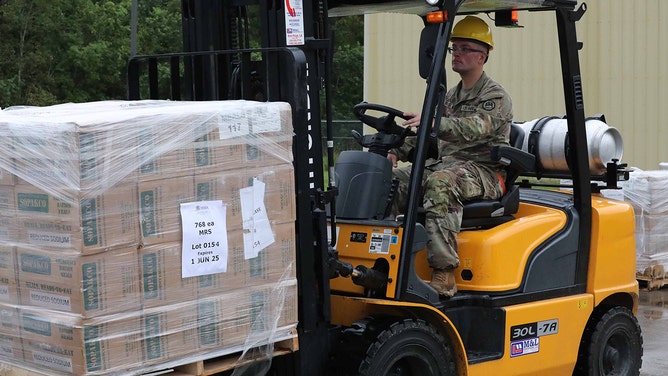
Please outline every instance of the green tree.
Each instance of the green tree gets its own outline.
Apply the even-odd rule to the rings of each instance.
[[[181,2],[178,0],[154,0],[148,1],[142,0],[138,0],[138,38],[137,43],[138,49],[137,54],[143,55],[179,52],[183,50],[182,45],[181,20]]]
[[[55,99],[45,88],[53,79],[54,56],[48,51],[43,50],[39,47],[44,43],[44,37],[34,32],[38,28],[44,28],[46,24],[56,20],[57,14],[51,14],[52,9],[37,1],[26,0],[22,1],[8,0],[1,3],[0,18],[0,38],[2,42],[0,49],[3,57],[0,61],[0,106],[4,107],[11,104],[34,102],[38,104]],[[41,16],[46,12],[46,17]]]
[[[362,149],[351,136],[351,130],[362,132],[362,125],[355,117],[352,110],[353,106],[361,102],[363,98],[364,50],[363,42],[364,38],[364,16],[350,16],[348,17],[330,19],[334,45],[333,58],[333,67],[330,79],[331,84],[332,118],[336,121],[333,125],[334,147],[335,159],[342,150]],[[323,150],[327,149],[323,138]]]
[[[48,105],[56,103],[92,101],[110,99],[126,99],[126,64],[130,54],[130,23],[132,0],[0,0],[0,52],[3,57],[0,61],[0,107],[15,105]],[[363,53],[363,16],[331,19],[335,43],[332,83],[334,114],[335,119],[352,119],[351,107],[362,100]],[[137,52],[142,55],[182,51],[180,0],[138,0],[138,19]]]
[[[354,119],[352,107],[363,100],[363,81],[364,49],[363,43],[364,37],[364,23],[363,16],[352,16],[332,19],[331,28],[333,32],[334,49],[333,62],[333,70],[331,79],[332,87],[331,91],[334,95],[332,106],[334,119],[341,120]]]
[[[62,80],[56,92],[59,98],[77,102],[83,101],[107,99],[119,99],[123,98],[125,91],[123,68],[129,55],[130,15],[130,0],[123,0],[116,2],[108,1],[104,2],[82,1],[80,8],[75,11],[76,19],[66,30],[71,42],[65,48],[64,60],[60,70]]]
[[[125,67],[130,54],[130,18],[131,0],[52,0],[48,1],[30,0],[2,0],[0,4],[0,52],[4,58],[0,61],[0,107],[15,105],[49,105],[54,103],[92,101],[110,99],[122,99],[126,98]],[[139,10],[139,41],[140,53],[157,53],[180,50],[180,9],[178,0],[141,0]]]

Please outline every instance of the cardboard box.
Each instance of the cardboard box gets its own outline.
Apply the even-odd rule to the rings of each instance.
[[[184,176],[190,171],[200,174],[248,167],[249,162],[266,165],[292,161],[291,142],[292,137],[290,107],[284,103],[263,103],[248,101],[224,101],[212,103],[205,108],[200,104],[191,104],[181,113],[161,113],[153,119],[154,123],[144,122],[138,131],[140,168],[139,173],[140,180],[164,179],[170,177]]]
[[[27,307],[39,307],[82,315],[84,317],[94,317],[119,312],[131,312],[140,309],[140,286],[136,248],[129,247],[92,255],[47,251],[17,247],[16,254],[20,304]]]
[[[279,132],[250,134],[250,125],[252,121],[246,114],[243,108],[223,110],[206,121],[180,131],[181,139],[175,142],[175,132],[163,124],[142,129],[139,138],[139,157],[141,164],[139,171],[140,181],[185,176],[192,173],[201,174],[292,162],[292,152],[291,147],[292,133],[283,133]],[[274,129],[280,129],[277,125]]]
[[[147,181],[152,180],[186,176],[192,175],[192,154],[189,149],[178,149],[158,154],[154,151],[148,150],[139,151],[146,154],[142,156],[144,162],[138,168],[139,181]]]
[[[15,194],[14,186],[0,185],[0,215],[7,216],[11,216],[15,215],[16,211],[16,207]]]
[[[0,245],[0,303],[13,304],[19,304],[19,299],[17,279],[16,260],[16,254],[14,246]]]
[[[30,185],[15,185],[17,209],[17,221],[19,236],[16,240],[17,244],[56,250],[72,250],[87,254],[99,252],[130,245],[136,245],[139,241],[139,228],[137,214],[137,187],[133,182],[114,187],[99,194],[74,194],[70,196],[59,196]]]
[[[245,155],[244,163],[246,166],[259,167],[284,164],[290,164],[293,162],[292,143],[292,133],[285,133],[272,136],[262,135],[262,137],[247,137],[247,141],[245,145]]]
[[[237,289],[243,289],[254,286],[296,278],[296,246],[294,221],[289,223],[274,224],[271,228],[274,235],[274,242],[258,253],[257,257],[246,259],[244,255],[245,244],[242,230],[236,230],[228,232],[228,267],[227,272],[201,276],[197,277],[198,297],[204,297],[211,296]]]
[[[0,122],[0,185],[5,186],[10,186],[15,184],[16,180],[15,175],[10,171],[14,171],[15,166],[13,156],[11,152],[13,149],[9,137],[10,132],[7,126],[3,129],[2,122]]]
[[[209,103],[216,109],[208,113],[208,119],[199,126],[206,125],[203,129],[207,132],[209,140],[222,140],[245,136],[251,134],[272,136],[276,134],[293,134],[291,108],[289,104],[284,102],[263,102],[240,100],[230,100]],[[201,135],[205,133],[197,132]]]
[[[232,139],[199,141],[193,145],[193,167],[196,174],[202,174],[236,170],[252,167],[262,167],[283,164],[290,164],[292,160],[292,134],[280,134],[275,136],[263,135],[249,135]]]
[[[19,362],[23,361],[23,356],[22,343],[20,335],[18,312],[16,306],[10,305],[0,304],[0,362],[4,359],[14,362]]]
[[[78,142],[76,136],[77,129],[74,124],[47,118],[37,118],[16,116],[10,111],[0,120],[0,138],[7,140],[8,148],[2,148],[0,160],[6,161],[10,157],[14,165],[12,170],[16,175],[17,183],[26,182],[43,187],[61,188],[72,187],[79,180],[78,167]]]
[[[16,180],[15,175],[11,173],[5,168],[0,167],[0,185],[5,186],[11,186],[15,184]],[[5,161],[9,162],[9,158],[5,157],[5,158],[0,159],[0,164]]]
[[[106,375],[122,371],[141,368],[143,365],[139,358],[141,343],[138,311],[128,314],[107,316],[91,319],[84,319],[76,315],[52,311],[26,308],[19,308],[20,329],[23,340],[24,357],[26,365],[54,374],[87,375]]]
[[[187,358],[191,354],[213,351],[220,355],[240,351],[249,339],[253,340],[253,347],[265,344],[295,328],[297,323],[297,293],[296,280],[289,280],[278,283],[258,285],[192,301],[145,309],[142,316],[142,362],[147,365]]]
[[[196,201],[193,177],[184,177],[158,180],[142,181],[139,185],[139,199],[141,234],[141,244],[147,245],[180,241],[182,236],[180,208],[181,203]]]
[[[169,243],[160,243],[143,247],[139,252],[139,264],[141,281],[142,308],[161,306],[165,306],[195,299],[197,298],[197,277],[182,278],[181,268],[182,258],[181,242],[171,242]]]
[[[181,242],[160,243],[144,247],[139,251],[139,257],[142,292],[142,304],[144,308],[168,305],[192,300],[196,298],[215,295],[236,289],[294,278],[296,274],[295,255],[295,231],[293,222],[274,224],[271,229],[274,236],[274,242],[260,252],[257,257],[245,259],[244,254],[245,243],[242,230],[235,230],[228,233],[228,263],[226,272],[185,278],[181,278]]]
[[[142,127],[136,129],[138,144],[138,154],[139,158],[138,175],[140,181],[144,181],[192,175],[195,164],[194,144],[199,137],[204,137],[218,128],[208,124],[202,114],[194,114],[189,118],[168,116],[163,119],[167,122],[157,121],[151,122],[145,121]]]
[[[226,109],[221,111],[203,128],[205,132],[199,131],[196,141],[192,148],[195,173],[200,174],[288,163],[292,162],[292,123],[290,106],[286,103],[270,102],[261,103],[250,101],[225,101]]]
[[[39,108],[31,108],[9,112],[0,126],[0,135],[11,148],[10,155],[18,155],[16,171],[21,171],[20,180],[43,188],[49,187],[103,190],[143,169],[147,179],[163,178],[183,175],[181,165],[196,168],[230,169],[244,166],[247,161],[256,160],[261,163],[263,158],[250,158],[253,153],[242,150],[244,145],[267,145],[262,152],[291,139],[293,132],[290,106],[286,103],[245,101],[180,102],[166,101],[146,101],[134,102],[114,101],[68,104]],[[291,157],[289,144],[276,154],[284,160]]]
[[[0,328],[0,363],[7,364],[19,364],[24,361],[23,348],[22,341],[20,337],[11,335],[3,334]]]
[[[15,244],[18,238],[19,234],[18,229],[17,220],[15,216],[11,217],[0,215],[0,245],[10,245]]]
[[[213,323],[207,337],[200,336],[200,348],[205,348],[210,345],[221,343],[224,348],[232,348],[244,345],[249,340],[253,342],[253,347],[266,344],[280,332],[290,328],[295,328],[297,323],[297,315],[293,310],[296,306],[297,291],[296,280],[287,280],[282,282],[249,287],[209,298],[199,299],[198,304],[198,321]],[[207,343],[201,342],[206,337]]]
[[[145,365],[159,364],[167,361],[185,358],[199,351],[196,338],[198,330],[205,330],[207,323],[198,321],[195,300],[179,304],[173,304],[143,310],[141,325],[142,335],[141,361]]]
[[[242,229],[244,217],[242,212],[241,189],[254,186],[254,179],[264,183],[264,190],[263,203],[269,220],[278,223],[294,221],[296,217],[296,192],[294,186],[294,171],[291,164],[285,164],[256,168],[239,170],[195,176],[196,201],[221,200],[227,207],[227,230]],[[260,203],[248,203],[255,206]]]
[[[17,176],[17,184],[30,184],[45,190],[52,189],[62,194],[67,189],[78,189],[94,191],[98,193],[114,186],[117,182],[129,179],[136,180],[137,152],[136,142],[131,132],[131,122],[122,126],[115,119],[120,115],[95,111],[92,107],[79,104],[71,104],[42,108],[34,108],[8,113],[0,127],[0,133],[6,133],[12,147],[8,152],[13,157]]]
[[[228,233],[228,250],[227,271],[223,273],[208,274],[195,277],[198,297],[207,297],[247,286],[247,278],[249,271],[250,264],[243,257],[243,244],[241,240],[241,231],[233,231]]]
[[[19,320],[17,306],[13,304],[8,304],[0,303],[0,333],[7,335],[16,336],[20,336]]]

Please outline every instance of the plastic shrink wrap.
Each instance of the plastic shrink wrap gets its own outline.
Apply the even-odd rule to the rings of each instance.
[[[623,185],[624,199],[633,205],[636,218],[636,228],[637,272],[646,277],[657,279],[668,278],[668,234],[668,171],[662,170],[642,171],[638,170],[631,173],[629,180]]]
[[[292,151],[291,111],[288,104],[241,101],[194,102],[144,101],[108,101],[0,110],[0,361],[49,375],[139,374],[196,359],[204,359],[265,345],[295,336],[297,300],[295,269],[295,197]]]

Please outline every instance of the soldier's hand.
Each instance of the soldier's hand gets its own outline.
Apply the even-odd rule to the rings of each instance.
[[[420,114],[415,113],[411,112],[406,112],[402,114],[405,116],[410,118],[402,123],[402,126],[407,127],[417,127],[419,126],[421,117]]]
[[[392,163],[393,168],[396,168],[398,165],[397,160],[398,160],[396,155],[391,153],[388,153],[387,155],[387,159],[391,161]]]

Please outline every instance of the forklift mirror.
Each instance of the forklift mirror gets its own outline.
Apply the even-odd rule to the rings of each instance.
[[[422,78],[426,79],[429,73],[434,53],[434,48],[439,30],[440,24],[427,24],[422,31],[420,36],[419,53],[419,73]]]

